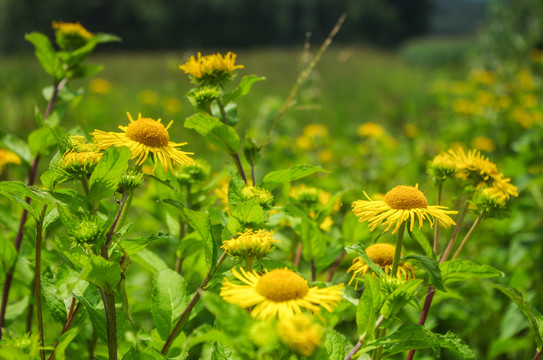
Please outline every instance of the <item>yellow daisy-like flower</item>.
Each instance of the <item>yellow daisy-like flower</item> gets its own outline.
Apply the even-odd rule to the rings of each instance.
[[[290,318],[282,319],[278,322],[277,329],[279,337],[283,342],[297,353],[303,356],[307,357],[311,356],[321,343],[323,332],[323,328],[318,324],[314,322],[307,316],[303,314],[297,314]]]
[[[242,65],[235,65],[235,62],[237,55],[229,51],[224,57],[220,53],[203,56],[198,51],[197,58],[191,56],[185,64],[178,67],[189,75],[199,84],[207,84],[211,85],[216,84],[220,84],[225,80],[230,79],[234,71],[245,67]]]
[[[79,22],[73,23],[64,22],[60,21],[52,21],[52,28],[55,29],[55,35],[57,43],[61,48],[70,51],[77,49],[87,44],[89,40],[95,36],[95,35],[84,28]]]
[[[0,148],[0,172],[3,170],[4,166],[10,163],[17,164],[21,164],[21,160],[18,155],[8,150],[7,150]]]
[[[132,159],[137,158],[136,165],[142,165],[151,152],[155,163],[153,170],[154,171],[159,162],[166,173],[169,168],[173,173],[173,164],[180,168],[180,165],[189,165],[194,161],[186,155],[192,155],[193,153],[181,151],[177,148],[188,143],[178,143],[170,142],[168,130],[171,125],[173,120],[165,127],[161,122],[161,119],[155,120],[151,118],[142,118],[140,113],[135,121],[128,112],[126,113],[131,123],[127,126],[118,126],[124,132],[120,133],[95,130],[92,134],[95,142],[99,149],[105,149],[111,146],[124,146],[129,148],[132,154]]]
[[[357,132],[360,137],[381,138],[385,136],[386,136],[386,132],[384,128],[380,125],[376,123],[372,122],[367,122],[362,124],[357,128]]]
[[[230,256],[239,257],[253,256],[257,258],[263,257],[274,249],[274,243],[279,242],[275,239],[273,230],[267,231],[261,229],[255,232],[250,229],[246,229],[244,233],[239,232],[237,237],[223,241],[221,248],[225,250]]]
[[[88,151],[78,152],[74,150],[70,150],[63,154],[60,163],[61,167],[65,170],[73,172],[77,172],[81,171],[92,170],[96,164],[101,160],[102,154],[101,152],[92,151]]]
[[[314,313],[319,313],[321,307],[330,312],[341,299],[343,284],[336,285],[326,288],[310,287],[305,279],[291,270],[286,268],[272,270],[261,275],[254,272],[250,272],[240,269],[241,273],[233,269],[231,273],[245,285],[239,285],[225,279],[219,295],[226,301],[244,308],[254,307],[251,312],[252,317],[263,320],[276,318],[283,319],[293,318],[297,314],[302,313],[302,308]]]
[[[366,249],[366,253],[371,260],[377,265],[382,268],[388,276],[392,268],[395,251],[395,246],[384,243],[378,243],[370,246]],[[349,272],[353,271],[353,274],[348,284],[350,285],[354,279],[369,272],[370,268],[368,264],[366,264],[362,257],[358,257],[353,260],[353,265],[346,271]],[[414,271],[412,267],[409,263],[405,262],[399,264],[397,272],[395,275],[398,279],[407,280],[415,277]],[[358,278],[355,284],[356,289],[358,282]]]
[[[458,211],[444,210],[448,208],[441,206],[429,206],[426,198],[422,192],[416,187],[402,185],[398,185],[387,193],[382,201],[377,201],[373,200],[364,192],[368,200],[356,200],[352,204],[354,214],[359,217],[360,222],[368,220],[371,232],[381,224],[386,226],[385,232],[395,226],[392,234],[396,233],[404,222],[410,220],[410,230],[413,230],[416,220],[418,219],[420,229],[425,219],[429,221],[431,228],[436,220],[445,227],[456,224],[447,214],[456,214]]]

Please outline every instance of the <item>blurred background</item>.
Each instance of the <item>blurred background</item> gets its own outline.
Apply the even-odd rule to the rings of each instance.
[[[88,134],[95,129],[115,131],[118,125],[127,125],[126,112],[175,121],[170,130],[172,142],[190,142],[185,149],[208,161],[217,173],[230,161],[194,132],[183,128],[183,119],[194,112],[185,95],[193,86],[180,68],[190,55],[232,51],[238,54],[236,63],[244,65],[234,83],[246,74],[265,76],[267,81],[259,82],[238,104],[238,133],[262,140],[299,74],[344,12],[348,17],[333,42],[297,95],[295,105],[278,123],[257,167],[257,180],[265,173],[300,163],[320,165],[334,174],[312,178],[314,185],[333,193],[344,192],[341,216],[350,214],[350,202],[372,193],[383,193],[397,184],[419,184],[433,204],[436,193],[426,173],[426,162],[457,143],[482,150],[519,189],[520,197],[512,202],[509,220],[488,220],[479,229],[477,240],[465,246],[465,258],[496,267],[507,274],[501,281],[521,291],[539,310],[543,310],[543,249],[541,238],[543,231],[543,55],[543,1],[539,0],[189,0],[124,1],[91,0],[0,0],[0,129],[25,139],[35,126],[35,108],[45,109],[42,88],[52,84],[34,57],[32,45],[24,40],[24,34],[38,30],[53,39],[52,21],[79,22],[92,32],[112,33],[121,37],[123,42],[100,45],[87,62],[104,66],[104,70],[92,79],[74,81],[68,85],[77,97],[62,124],[66,129]],[[527,320],[515,305],[479,280],[461,283],[457,291],[437,299],[428,326],[439,332],[453,331],[473,347],[481,359],[525,359],[533,357],[535,346]],[[168,231],[159,216],[141,224],[143,232]],[[2,178],[25,178],[24,171],[10,164]],[[134,207],[151,211],[154,203],[145,198]],[[444,198],[453,209],[454,190]],[[419,312],[414,308],[411,320],[416,322]],[[342,219],[337,218],[334,226],[339,232]],[[164,251],[165,259],[173,254]]]

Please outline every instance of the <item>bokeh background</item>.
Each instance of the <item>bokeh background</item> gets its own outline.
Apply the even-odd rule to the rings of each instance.
[[[0,130],[24,138],[35,126],[35,108],[43,109],[47,105],[40,92],[51,82],[33,56],[32,45],[24,41],[24,33],[39,31],[53,38],[52,21],[81,22],[89,31],[113,33],[121,37],[123,42],[100,45],[87,62],[104,65],[104,70],[94,78],[69,84],[77,97],[63,122],[65,129],[88,133],[96,129],[111,131],[127,123],[125,112],[176,121],[170,131],[173,142],[189,141],[188,150],[207,160],[218,173],[228,160],[195,133],[183,128],[183,119],[193,112],[185,95],[192,86],[180,68],[190,55],[232,51],[238,54],[237,63],[245,65],[239,76],[254,74],[267,77],[238,103],[239,131],[261,142],[304,65],[316,51],[343,12],[347,15],[345,23],[296,97],[296,104],[278,123],[257,167],[257,175],[303,162],[322,166],[333,174],[313,178],[315,185],[334,193],[344,191],[342,214],[348,214],[350,202],[362,197],[362,190],[380,194],[401,183],[433,189],[425,170],[427,161],[456,144],[482,150],[519,189],[520,197],[512,202],[509,219],[488,221],[480,227],[476,239],[465,248],[465,258],[497,267],[506,275],[499,281],[514,287],[543,312],[543,248],[541,244],[543,203],[543,4],[541,0],[313,0],[236,0],[76,1],[0,0]],[[533,357],[535,346],[526,318],[514,304],[481,281],[472,280],[435,301],[428,324],[436,332],[454,331],[472,347],[482,359],[523,359]],[[169,231],[157,215],[144,224],[139,224],[130,231]],[[24,172],[11,164],[1,176],[25,179]],[[152,212],[153,204],[142,200],[133,206],[139,213]],[[172,254],[163,243],[156,250],[170,263]],[[454,208],[454,191],[444,198]],[[416,322],[419,312],[414,309],[410,320]],[[430,200],[436,193],[430,189],[427,194]]]

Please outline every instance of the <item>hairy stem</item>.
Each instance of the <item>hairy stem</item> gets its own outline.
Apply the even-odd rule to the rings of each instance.
[[[190,313],[200,298],[202,292],[217,271],[220,266],[226,257],[226,252],[224,252],[217,261],[215,268],[213,270],[209,270],[205,278],[199,287],[196,291],[193,297],[177,322],[174,328],[168,337],[161,351],[162,355],[167,355],[168,352],[172,344],[175,339],[179,334],[182,328]]]
[[[463,208],[457,221],[456,227],[444,253],[441,258],[439,262],[441,263],[447,260],[448,256],[450,253],[452,249],[454,243],[457,237],[461,227],[468,208],[468,203],[467,201]]]
[[[536,360],[540,359],[541,356],[543,352],[543,346],[535,355],[533,360]]]
[[[462,241],[452,258],[452,260],[456,259],[459,254],[470,237],[474,230],[480,222],[484,219],[485,213],[484,209],[476,219],[472,226]]]
[[[64,324],[63,328],[58,337],[60,339],[61,336],[68,330],[79,311],[81,307],[81,303],[77,303],[77,305],[75,305],[76,303],[76,299],[77,298],[73,297],[67,317],[65,324]],[[49,360],[53,360],[54,358],[55,353],[59,343],[59,340],[57,340],[51,353],[48,359]]]
[[[40,359],[45,360],[45,356],[43,330],[42,300],[41,293],[41,254],[43,235],[43,226],[45,215],[47,209],[47,205],[43,205],[38,222],[36,230],[35,262],[35,268],[34,277],[36,309],[38,330],[40,345]]]
[[[181,248],[181,243],[184,238],[186,233],[186,229],[187,225],[183,219],[184,218],[180,218],[179,221],[180,230],[179,233],[179,241],[178,243],[179,251],[176,251],[177,257],[175,267],[175,271],[180,274],[182,270],[182,265],[184,258]],[[186,196],[185,207],[189,209],[191,208],[191,184],[187,184],[185,187],[186,192]]]
[[[435,220],[435,226],[434,239],[433,246],[434,254],[438,254],[438,246],[439,226],[439,222]],[[435,205],[440,205],[441,201],[442,194],[443,182],[441,181],[439,182],[438,193],[437,204]]]
[[[240,157],[239,157],[238,153],[232,153],[230,154],[233,159],[239,174],[243,180],[246,185],[247,183],[247,179],[241,163]]]
[[[298,243],[296,251],[295,258],[293,262],[294,267],[298,267],[300,263],[302,255],[303,247],[303,245],[301,239]]]
[[[332,281],[332,279],[335,273],[341,262],[346,254],[345,250],[343,250],[336,260],[334,262],[330,268],[327,279],[327,283],[328,282]]]
[[[360,337],[357,343],[353,348],[350,353],[346,356],[344,360],[351,360],[352,358],[356,353],[362,347],[363,343],[364,340],[367,335],[367,332],[364,332]],[[375,329],[378,329],[384,320],[384,316],[380,315],[375,325]]]
[[[117,336],[116,315],[115,304],[114,291],[110,290],[100,289],[101,294],[105,309],[107,322],[108,344],[108,350],[109,360],[117,360]]]
[[[403,222],[400,226],[399,230],[398,230],[396,242],[395,247],[395,252],[391,272],[392,276],[396,276],[400,261],[401,257],[401,252],[402,250],[404,233],[405,233],[406,222]]]

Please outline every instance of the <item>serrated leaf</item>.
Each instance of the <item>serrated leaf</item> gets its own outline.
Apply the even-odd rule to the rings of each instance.
[[[124,251],[130,255],[134,254],[144,249],[150,242],[163,239],[170,239],[173,237],[169,234],[157,233],[159,234],[152,234],[148,236],[141,237],[137,239],[128,239],[122,238],[120,241],[121,246]]]
[[[81,329],[78,327],[73,327],[60,336],[58,343],[56,347],[54,360],[66,360],[66,356],[65,352],[67,348],[72,342],[79,333]]]
[[[412,264],[421,269],[425,271],[430,277],[430,281],[434,287],[442,291],[447,292],[443,284],[442,276],[439,265],[436,260],[417,254],[412,254],[414,255],[409,255],[402,258],[403,260],[408,261]]]
[[[90,319],[97,334],[101,340],[107,343],[108,338],[107,329],[107,322],[102,299],[100,292],[95,286],[86,281],[82,280],[76,284],[73,290],[73,294],[83,305],[87,311]]]
[[[50,152],[50,148],[57,145],[57,141],[55,137],[51,131],[47,128],[42,128],[32,131],[28,138],[28,142],[32,155],[35,156],[42,154],[46,155]]]
[[[162,258],[157,255],[156,253],[144,248],[138,252],[134,254],[130,255],[130,259],[134,262],[141,266],[152,273],[158,272],[169,268]]]
[[[128,166],[128,161],[131,157],[131,153],[129,149],[125,147],[109,147],[104,153],[102,157],[96,166],[90,178],[89,183],[90,186],[88,196],[89,202],[96,208],[100,200],[104,197],[112,194],[116,189],[121,176],[126,170]]]
[[[403,283],[399,286],[391,293],[386,296],[384,303],[381,309],[381,312],[386,319],[394,316],[408,303],[413,299],[416,294],[417,289],[423,280],[421,279],[412,279],[414,280],[409,280]]]
[[[446,261],[440,264],[439,265],[441,272],[443,281],[445,284],[472,278],[490,278],[500,276],[504,276],[502,272],[486,264],[481,265],[471,262],[473,261],[456,259],[454,260]]]
[[[287,182],[293,181],[310,175],[317,172],[329,172],[319,166],[302,164],[292,166],[288,169],[276,171],[269,172],[263,179],[261,187],[270,191],[283,184]]]
[[[59,295],[56,286],[54,276],[49,268],[46,268],[42,273],[42,289],[46,304],[52,316],[59,324],[64,325],[66,321],[67,315],[66,305],[63,300]]]
[[[48,37],[38,32],[34,32],[25,35],[25,39],[33,44],[35,48],[35,54],[38,60],[46,72],[52,76],[58,81],[64,77],[64,73],[61,60],[58,55],[50,41]]]
[[[232,211],[231,215],[239,220],[240,223],[245,224],[249,223],[258,224],[262,224],[265,220],[265,215],[264,211],[260,205],[259,199],[255,197],[243,202],[237,204],[237,205]]]
[[[187,295],[187,289],[183,277],[171,269],[167,269],[154,274],[153,278],[154,286],[152,296],[152,314],[155,325],[161,338],[165,341],[172,331],[177,321],[189,303],[189,298]]]
[[[364,261],[370,268],[370,269],[380,277],[386,276],[386,275],[382,268],[378,265],[373,262],[366,253],[366,248],[361,242],[345,247],[345,252],[350,253],[354,252],[359,256],[361,256]]]
[[[458,354],[465,360],[475,360],[476,356],[472,349],[461,339],[455,334],[451,332],[447,332],[445,335],[435,334],[442,348],[446,348],[450,349],[454,351]]]
[[[543,315],[534,307],[517,291],[513,288],[509,287],[499,284],[489,284],[493,287],[500,291],[515,303],[519,308],[530,323],[532,331],[534,332],[536,344],[539,349],[543,346]]]
[[[239,85],[234,89],[230,92],[224,95],[222,99],[225,105],[232,101],[236,100],[238,98],[248,94],[253,84],[259,81],[266,80],[266,77],[261,77],[254,75],[247,75],[242,78]]]
[[[345,356],[345,349],[341,336],[333,329],[326,332],[324,342],[324,346],[328,355],[327,360],[343,360]]]
[[[7,149],[18,155],[21,159],[27,166],[31,165],[33,161],[33,157],[29,147],[26,142],[13,135],[5,133],[2,131],[0,131],[0,144],[2,147]]]
[[[86,280],[98,286],[104,290],[114,290],[117,286],[121,277],[121,269],[119,264],[111,262],[103,258],[103,257],[91,254],[89,262],[84,267],[81,273],[80,277],[82,280]]]
[[[209,270],[214,268],[217,256],[217,250],[213,240],[213,236],[210,219],[208,214],[201,211],[196,211],[184,208],[184,214],[187,219],[187,223],[199,234],[202,241],[203,246],[207,264]]]
[[[432,259],[436,258],[432,247],[429,240],[427,238],[420,230],[416,229],[412,231],[409,230],[408,226],[407,229],[409,236],[419,244],[424,251],[426,255],[427,256]]]
[[[240,138],[233,128],[223,123],[217,118],[204,113],[198,113],[188,117],[185,121],[184,126],[189,129],[193,129],[204,137],[213,144],[230,154],[236,153],[240,146]]]
[[[365,287],[357,307],[356,316],[357,329],[359,337],[364,335],[366,341],[373,340],[375,335],[374,333],[377,316],[383,302],[383,296],[380,290],[379,281],[367,273],[364,277],[365,281],[364,280]]]
[[[433,352],[435,358],[439,358],[441,351],[439,339],[435,334],[419,325],[411,324],[406,324],[401,326],[391,334],[371,342],[361,348],[365,351],[369,351],[384,346],[386,354],[396,354],[404,351],[430,348]]]

